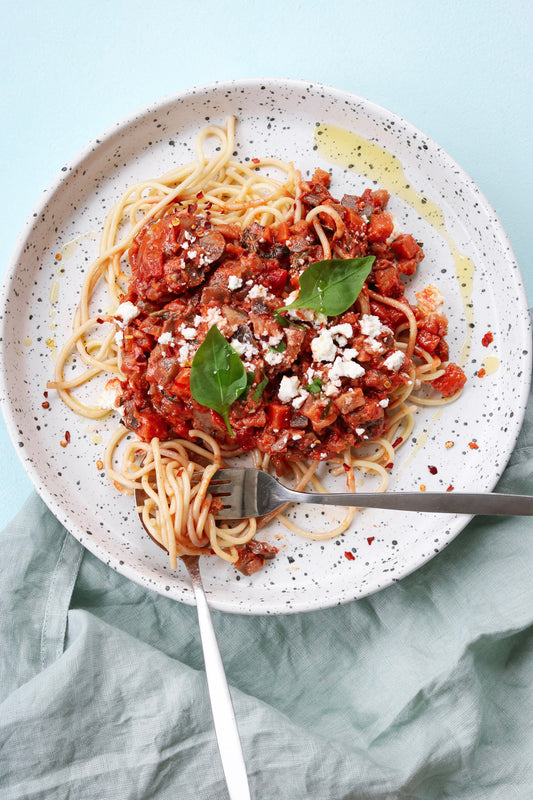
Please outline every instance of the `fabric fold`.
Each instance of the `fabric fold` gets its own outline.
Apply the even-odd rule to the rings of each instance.
[[[533,533],[530,518],[478,518],[426,566],[373,596],[339,607],[284,617],[250,617],[213,612],[214,623],[233,698],[253,800],[522,800],[533,798]],[[228,800],[210,711],[195,609],[150,592],[109,569],[71,538],[35,495],[17,518],[1,535],[2,579],[0,626],[0,797],[4,800],[169,800]],[[521,434],[496,490],[530,494],[533,486],[533,406],[530,402]]]

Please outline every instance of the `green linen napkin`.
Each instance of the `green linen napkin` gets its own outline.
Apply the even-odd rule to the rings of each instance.
[[[422,569],[376,595],[332,609],[283,617],[250,617],[212,613],[238,719],[253,800],[415,800],[532,800],[533,792],[533,524],[528,518],[476,518],[446,549]],[[149,592],[106,567],[69,536],[36,495],[1,535],[0,695],[0,797],[4,800],[165,800],[224,800],[228,797],[217,749],[207,692],[195,609]],[[523,429],[498,490],[530,494],[533,487],[533,406],[531,401]]]

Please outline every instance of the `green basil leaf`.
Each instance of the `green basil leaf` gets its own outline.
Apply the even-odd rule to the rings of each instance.
[[[255,373],[250,371],[246,372],[247,377],[246,392],[250,389],[254,382],[255,378]]]
[[[286,350],[287,344],[285,340],[282,340],[278,345],[274,346],[270,346],[269,349],[270,351],[278,353],[282,353]]]
[[[336,316],[347,310],[357,299],[371,270],[375,257],[371,256],[346,259],[332,259],[313,263],[303,271],[299,279],[299,297],[289,305],[276,310],[278,311],[301,308],[314,310],[329,316]]]
[[[323,384],[322,380],[316,376],[312,382],[312,383],[303,387],[304,389],[313,394],[317,394],[321,391]]]
[[[267,376],[263,373],[264,377],[261,381],[257,386],[252,395],[253,402],[257,402],[259,401],[266,386],[268,382]]]
[[[247,387],[248,379],[244,366],[239,356],[214,325],[209,330],[204,340],[196,352],[192,363],[190,377],[190,387],[193,398],[200,404],[217,412],[224,419],[229,435],[234,436],[229,420],[229,410],[233,402],[240,397]]]

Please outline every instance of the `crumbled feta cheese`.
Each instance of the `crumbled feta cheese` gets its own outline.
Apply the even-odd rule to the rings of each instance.
[[[193,349],[190,344],[186,343],[179,348],[178,353],[178,357],[180,362],[184,365],[188,365],[192,361]]]
[[[334,383],[328,383],[325,388],[324,390],[324,394],[328,397],[332,397],[339,394],[339,388],[334,385]]]
[[[105,387],[102,393],[98,399],[97,404],[98,408],[105,410],[116,410],[115,403],[117,399],[117,391],[109,387]]]
[[[230,275],[228,279],[228,289],[231,291],[241,288],[243,284],[243,279],[235,275]]]
[[[195,338],[197,334],[197,330],[193,327],[182,327],[180,331],[180,332],[184,339],[189,340],[189,341]]]
[[[374,338],[383,332],[390,330],[385,326],[383,326],[379,318],[374,315],[362,315],[360,321],[360,328],[363,335]]]
[[[338,355],[329,371],[329,378],[335,385],[340,385],[340,378],[347,377],[354,379],[361,377],[365,372],[364,368],[359,364],[356,361],[344,359],[339,356]]]
[[[300,393],[297,397],[292,400],[292,406],[297,410],[303,405],[309,394],[305,393]]]
[[[339,347],[343,348],[347,345],[348,341],[353,335],[353,329],[351,324],[347,323],[343,323],[333,326],[329,329],[332,337]]]
[[[278,396],[281,402],[288,402],[298,396],[299,388],[299,380],[297,376],[283,376],[279,387]]]
[[[192,259],[196,257],[197,255],[197,251],[193,249],[189,249],[187,253],[187,257],[190,259]]]
[[[197,328],[203,321],[203,317],[199,315],[195,315],[194,322],[194,324]]]
[[[264,358],[267,363],[272,366],[278,365],[282,362],[284,357],[282,353],[278,353],[274,351],[269,350],[264,353]]]
[[[243,356],[248,360],[258,353],[257,348],[250,342],[243,342],[238,339],[234,338],[229,342],[238,355]]]
[[[365,428],[356,428],[356,432],[359,436],[363,436],[361,435],[365,434],[366,430]]]
[[[127,326],[131,321],[139,315],[140,311],[134,304],[129,301],[120,304],[114,313],[114,317],[120,326],[123,327]]]
[[[184,233],[184,237],[187,242],[191,242],[195,240],[195,238],[189,231],[185,230]]]
[[[170,331],[169,331],[162,333],[157,340],[159,344],[164,345],[168,345],[173,343],[173,339],[172,335]]]
[[[383,363],[383,366],[387,369],[391,371],[398,371],[403,363],[405,358],[405,354],[401,350],[397,350],[389,356]]]
[[[269,293],[266,287],[260,284],[255,284],[250,290],[247,297],[254,299],[260,297],[266,298]]]
[[[345,360],[353,360],[357,358],[358,352],[355,348],[345,348],[342,355]]]
[[[287,313],[288,317],[294,320],[300,320],[309,322],[313,323],[315,319],[315,312],[310,309],[289,309]]]
[[[365,340],[365,346],[367,350],[373,353],[377,354],[381,352],[385,349],[383,343],[378,340],[374,339],[368,336]]]
[[[238,355],[244,355],[246,348],[246,347],[245,343],[237,339],[231,339],[230,344]]]
[[[283,337],[283,333],[281,332],[270,336],[267,343],[264,343],[265,347],[267,346],[270,347],[274,347],[278,345],[282,341]]]
[[[304,437],[302,433],[292,433],[292,439],[294,440],[298,440]]]
[[[207,308],[206,320],[210,328],[214,325],[221,329],[226,326],[226,320],[221,314],[219,309],[215,307]]]
[[[184,241],[182,244],[182,249],[186,250],[186,252],[189,248],[189,243],[188,241]]]
[[[314,327],[317,328],[321,327],[327,324],[328,319],[326,315],[320,312],[315,312],[313,324]]]
[[[311,348],[313,355],[315,361],[326,361],[330,362],[334,360],[337,352],[337,348],[328,329],[324,328],[311,342]]]
[[[379,401],[379,405],[383,408],[384,408],[388,407],[390,400],[389,402],[389,398],[385,398]]]
[[[120,331],[117,331],[114,337],[115,342],[118,347],[122,347],[123,346],[124,338],[124,334],[122,330],[118,330]]]
[[[341,323],[330,328],[330,332],[332,337],[341,336],[347,339],[351,338],[353,335],[353,329],[351,324],[347,323]]]

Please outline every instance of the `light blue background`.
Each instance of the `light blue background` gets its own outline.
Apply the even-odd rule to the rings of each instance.
[[[370,99],[409,120],[444,147],[474,179],[498,213],[509,236],[522,271],[530,306],[533,302],[533,267],[531,262],[533,86],[533,6],[529,0],[488,1],[350,0],[272,0],[265,4],[235,1],[153,2],[100,0],[91,3],[51,1],[16,3],[3,1],[0,27],[1,157],[4,199],[0,223],[0,271],[3,275],[18,233],[40,195],[66,162],[110,124],[149,102],[193,86],[228,79],[272,76],[304,79],[335,86]],[[19,510],[31,488],[2,422],[0,434],[4,475],[0,485],[0,527]]]

